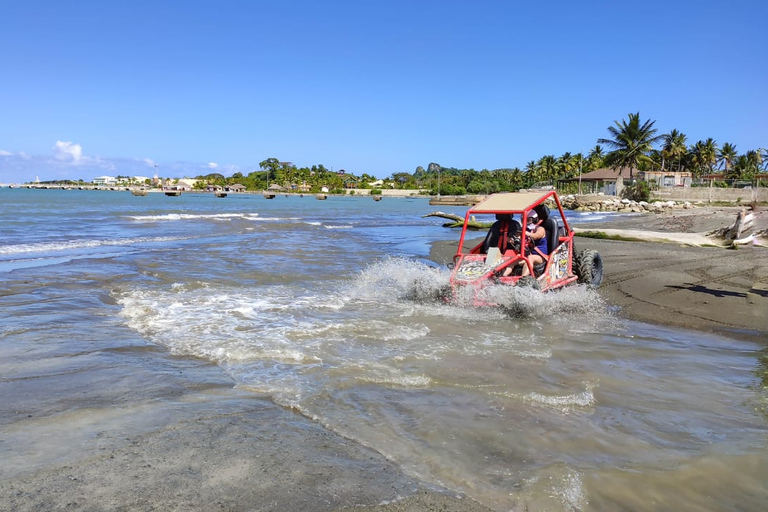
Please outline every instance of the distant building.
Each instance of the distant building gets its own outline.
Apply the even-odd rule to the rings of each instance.
[[[187,178],[182,178],[177,181],[177,187],[180,189],[189,190],[193,190],[196,184],[200,180]]]
[[[562,182],[578,182],[582,185],[580,193],[586,194],[597,193],[602,193],[606,195],[620,195],[624,185],[624,181],[628,181],[633,177],[637,178],[639,173],[637,170],[631,170],[627,166],[620,169],[605,168],[600,169],[564,180],[559,180]]]
[[[636,173],[638,178],[649,182],[654,182],[660,187],[691,186],[692,173],[688,172],[670,171],[641,171]]]
[[[115,185],[117,182],[117,178],[110,176],[101,176],[93,179],[92,182],[94,185],[103,186]]]

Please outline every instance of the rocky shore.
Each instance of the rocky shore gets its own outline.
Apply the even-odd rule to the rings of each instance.
[[[662,213],[671,210],[676,210],[696,208],[699,205],[686,201],[654,201],[650,202],[642,201],[634,201],[627,199],[621,199],[614,196],[588,195],[586,196],[567,195],[560,198],[563,207],[569,210],[599,212],[597,211],[628,213]]]

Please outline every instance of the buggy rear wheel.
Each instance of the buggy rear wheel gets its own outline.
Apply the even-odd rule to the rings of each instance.
[[[573,264],[574,273],[578,276],[578,283],[585,284],[590,288],[595,289],[601,284],[603,275],[603,264],[601,256],[597,251],[591,249],[587,249],[578,253]]]

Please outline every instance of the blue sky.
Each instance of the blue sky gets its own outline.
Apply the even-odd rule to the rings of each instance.
[[[411,0],[373,1],[58,1],[4,2],[0,11],[0,182],[16,182],[123,174],[151,176],[158,164],[160,176],[175,177],[254,171],[265,158],[273,157],[302,166],[319,165],[382,177],[436,162],[446,167],[476,168],[520,167],[547,154],[588,151],[615,121],[637,111],[663,134],[675,128],[687,134],[689,144],[709,137],[736,145],[739,152],[768,146],[768,73],[766,65],[768,1],[551,2]]]

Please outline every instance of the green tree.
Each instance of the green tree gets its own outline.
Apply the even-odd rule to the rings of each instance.
[[[725,142],[717,153],[717,161],[720,168],[723,168],[724,174],[727,175],[732,167],[735,160],[738,156],[737,150],[735,145]]]
[[[696,145],[696,150],[698,157],[699,168],[701,172],[705,171],[709,174],[711,174],[717,161],[717,156],[718,148],[716,143],[713,138],[709,138],[705,141],[699,141]]]
[[[687,153],[687,147],[686,143],[687,139],[686,135],[674,128],[671,132],[662,136],[662,165],[661,170],[664,171],[664,161],[665,159],[671,162],[676,161],[677,163],[678,171],[680,171],[682,162]]]
[[[274,158],[267,158],[267,159],[259,163],[259,168],[266,172],[265,179],[265,184],[263,188],[268,188],[270,180],[275,181],[278,179],[278,172],[280,168],[280,163],[278,159]]]
[[[657,130],[653,128],[655,121],[647,121],[641,124],[639,112],[634,114],[628,114],[628,121],[615,121],[615,126],[609,126],[608,130],[613,138],[609,139],[598,139],[598,144],[605,144],[613,149],[606,157],[606,163],[612,168],[617,170],[623,167],[628,167],[630,171],[630,179],[632,179],[633,170],[639,167],[642,162],[653,163],[649,155],[654,146],[663,136],[656,134]]]
[[[586,170],[591,171],[599,169],[604,166],[605,153],[604,155],[603,149],[600,145],[596,145],[595,147],[591,149],[587,157],[587,161]],[[583,167],[582,172],[586,171]]]

